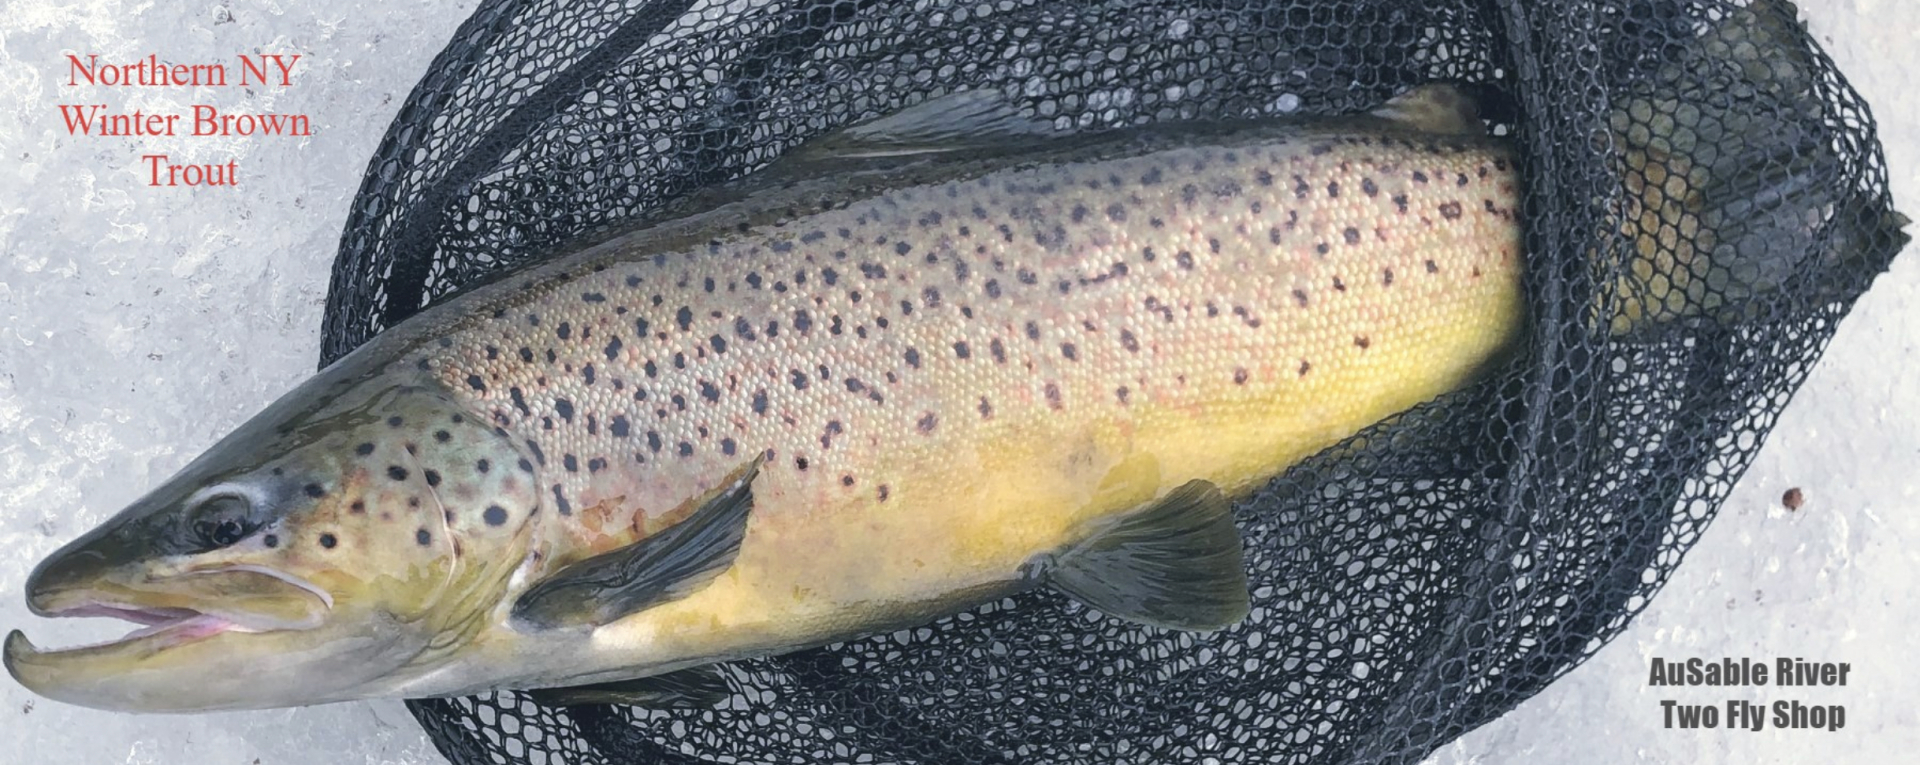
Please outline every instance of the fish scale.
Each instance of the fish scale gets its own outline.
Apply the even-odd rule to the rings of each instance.
[[[749,529],[734,570],[703,592],[634,617],[647,637],[605,639],[661,652],[660,625],[723,622],[741,651],[762,642],[803,642],[835,632],[850,605],[940,601],[938,595],[1004,581],[1033,553],[1066,543],[1086,521],[1136,506],[1192,478],[1240,492],[1367,425],[1466,382],[1515,337],[1521,322],[1515,183],[1507,153],[1489,140],[1396,133],[1281,136],[1256,130],[1130,149],[1121,143],[1099,162],[1026,163],[972,177],[905,185],[825,211],[743,227],[723,209],[700,227],[638,232],[467,300],[493,308],[416,350],[450,393],[531,445],[546,507],[544,545],[554,566],[626,545],[683,518],[689,503],[757,454],[766,454]]]

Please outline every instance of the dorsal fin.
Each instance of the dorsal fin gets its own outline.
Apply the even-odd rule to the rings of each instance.
[[[1479,117],[1477,107],[1472,98],[1455,86],[1447,84],[1427,84],[1410,89],[1390,99],[1369,113],[1410,129],[1437,134],[1479,135],[1486,131]]]
[[[1014,104],[994,90],[970,90],[939,96],[901,110],[844,128],[811,141],[781,162],[900,156],[1005,146],[1010,141],[1027,140],[1054,132],[1050,124],[1022,115]]]

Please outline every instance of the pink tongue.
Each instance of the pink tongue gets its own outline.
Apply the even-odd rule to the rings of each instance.
[[[146,637],[164,632],[170,637],[180,641],[196,639],[222,632],[232,626],[231,622],[216,616],[203,614],[184,619],[174,619],[138,630],[121,639],[124,641]]]
[[[102,605],[87,605],[58,614],[64,617],[106,617],[117,618],[146,625],[163,625],[196,616],[198,612],[186,609],[133,609]]]

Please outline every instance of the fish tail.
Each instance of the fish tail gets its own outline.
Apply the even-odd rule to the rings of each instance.
[[[1855,295],[1908,241],[1906,216],[1888,208],[1883,191],[1862,189],[1860,159],[1841,154],[1848,141],[1822,92],[1821,68],[1788,0],[1758,0],[1749,7],[1729,10],[1662,66],[1615,110],[1610,125],[1625,189],[1619,232],[1632,249],[1613,281],[1611,332],[1622,336],[1682,319],[1704,319],[1731,324],[1761,317],[1786,299],[1828,302]]]

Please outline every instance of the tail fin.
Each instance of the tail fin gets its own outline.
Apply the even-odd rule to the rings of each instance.
[[[1619,336],[1680,319],[1699,317],[1730,323],[1757,317],[1773,302],[1765,297],[1784,288],[1821,302],[1844,297],[1880,271],[1907,242],[1906,216],[1886,208],[1880,196],[1855,189],[1818,90],[1820,72],[1788,0],[1756,0],[1750,7],[1729,10],[1619,106],[1610,124],[1627,190],[1620,231],[1634,246],[1625,268],[1614,279],[1611,331]]]

